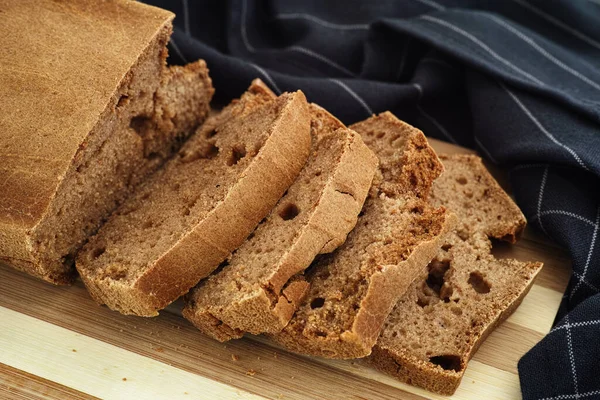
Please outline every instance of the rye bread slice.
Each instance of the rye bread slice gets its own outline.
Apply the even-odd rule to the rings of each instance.
[[[166,165],[143,184],[110,218],[79,254],[76,265],[84,283],[95,300],[125,314],[152,316],[183,294],[214,270],[235,248],[239,247],[260,221],[264,218],[295,179],[308,157],[310,145],[310,114],[303,92],[286,93],[274,100],[262,82],[255,82],[239,101],[235,101],[220,113],[209,118]]]
[[[426,201],[432,182],[442,172],[442,166],[422,132],[399,120],[387,112],[352,126],[379,158],[379,168],[357,224],[343,245],[332,254],[321,256],[305,274],[310,286],[308,294],[289,323],[280,333],[271,336],[290,351],[332,358],[357,358],[370,354],[385,320],[399,298],[435,255],[446,235],[453,227],[456,218],[441,208],[435,208]]]
[[[460,383],[468,361],[489,333],[516,309],[530,288],[543,264],[505,259],[500,260],[491,255],[490,237],[514,242],[525,226],[525,218],[519,209],[488,172],[478,157],[467,155],[440,156],[446,169],[432,188],[432,201],[447,207],[458,215],[460,222],[429,266],[422,279],[415,280],[388,318],[368,362],[377,368],[394,376],[401,380],[437,393],[448,395],[454,393]]]
[[[200,61],[181,67],[166,67],[167,48],[174,16],[171,12],[136,2],[120,0],[108,1],[71,0],[67,3],[48,0],[22,0],[2,2],[0,17],[0,35],[6,42],[0,59],[0,108],[6,117],[0,120],[0,160],[0,262],[56,284],[69,284],[76,275],[74,261],[76,252],[136,186],[159,167],[181,144],[207,116],[213,89],[205,63]],[[25,25],[36,29],[22,29]]]
[[[310,104],[312,144],[310,156],[299,176],[269,215],[242,246],[234,252],[223,269],[198,285],[187,297],[187,303],[182,314],[204,333],[218,340],[223,341],[241,337],[246,331],[254,334],[279,332],[289,321],[309,285],[302,279],[289,280],[296,274],[304,271],[318,254],[329,253],[344,242],[349,231],[354,227],[370,187],[377,165],[377,157],[363,142],[360,135],[346,127],[338,120],[321,107]]]

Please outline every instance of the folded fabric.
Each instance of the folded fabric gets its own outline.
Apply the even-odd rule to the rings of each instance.
[[[404,120],[432,136],[475,148],[492,162],[511,170],[511,182],[518,202],[531,224],[568,249],[573,260],[573,275],[557,317],[557,325],[550,334],[521,359],[519,369],[524,399],[600,398],[600,386],[596,369],[600,355],[600,327],[597,314],[600,301],[600,248],[598,234],[600,212],[600,5],[594,0],[517,0],[495,1],[449,0],[408,0],[401,2],[340,1],[336,3],[300,0],[263,1],[243,0],[223,2],[150,0],[152,4],[166,7],[177,13],[175,33],[170,45],[171,61],[178,64],[204,57],[210,67],[218,101],[224,102],[239,95],[254,77],[260,77],[276,92],[303,89],[310,101],[319,103],[348,124],[388,109]]]

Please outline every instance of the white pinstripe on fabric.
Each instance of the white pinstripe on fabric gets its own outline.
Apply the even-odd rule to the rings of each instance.
[[[554,143],[569,152],[577,162],[581,166],[586,170],[589,170],[580,157],[571,148],[557,140],[541,123],[522,102],[520,99],[501,82],[498,82],[499,84],[509,95],[529,118],[539,129],[545,135]]]
[[[447,21],[428,15],[421,15],[419,18],[445,27],[465,37],[483,49],[495,59],[515,71],[519,73],[538,85],[546,86],[546,84],[527,72],[518,67],[508,60],[501,56],[479,39],[470,33],[462,29]]]
[[[256,69],[271,85],[274,91],[277,95],[281,94],[282,92],[269,73],[265,70],[259,66],[253,63],[249,63],[252,67]]]
[[[543,198],[543,196],[547,180],[548,173],[549,167],[546,167],[543,172],[540,185],[538,200],[537,208],[537,212],[536,216],[538,220],[540,227],[545,234],[548,235],[543,225],[541,218],[541,209]]]
[[[402,50],[402,53],[399,68],[396,74],[396,81],[399,81],[405,66],[408,53],[408,49],[411,38],[408,38]]]
[[[597,211],[597,214],[594,229],[592,236],[591,242],[583,272],[582,273],[581,278],[572,290],[570,295],[570,299],[572,299],[580,287],[582,282],[585,278],[590,264],[593,252],[595,248],[596,242],[600,221],[600,206]]]
[[[575,360],[573,349],[572,337],[570,328],[569,319],[568,313],[565,317],[567,336],[567,340],[568,350],[570,362],[572,376],[574,385],[576,398],[578,398],[579,392],[578,381],[576,369]]]
[[[600,43],[579,31],[571,27],[557,18],[532,5],[524,0],[511,0],[514,2],[529,10],[534,13],[559,27],[574,36],[594,47],[600,50]]]
[[[473,137],[475,142],[481,149],[485,154],[490,161],[495,164],[499,164],[497,161],[487,149],[475,135]]]
[[[188,63],[187,59],[186,58],[180,50],[176,43],[174,38],[172,36],[170,39],[170,43],[173,48],[178,55],[182,60],[184,63]]]
[[[539,216],[550,215],[563,215],[572,217],[582,221],[594,227],[596,224],[592,220],[571,212],[563,210],[547,210],[540,213]],[[537,219],[539,215],[535,215],[532,219],[533,220]]]
[[[303,13],[282,13],[275,16],[275,19],[302,19],[310,21],[316,24],[330,29],[345,30],[369,30],[369,24],[342,24],[330,22],[309,14]]]
[[[184,21],[184,30],[187,35],[191,35],[189,13],[188,0],[182,0]]]
[[[420,101],[423,94],[422,87],[417,83],[413,83],[412,86],[416,88],[418,92],[418,96],[417,103],[416,107],[419,112],[426,118],[452,143],[457,144],[457,142],[449,132],[434,118],[423,109],[420,105]]]
[[[284,50],[293,51],[308,55],[323,62],[347,75],[354,77],[357,75],[324,56],[313,51],[300,46],[291,46],[281,49]],[[240,26],[242,41],[246,49],[251,53],[256,53],[256,48],[250,43],[247,32],[247,0],[242,0],[241,22]]]
[[[308,55],[323,62],[340,71],[352,77],[356,77],[356,74],[347,69],[324,56],[309,49],[299,46],[291,46],[283,49],[286,50],[295,51],[304,54]]]
[[[482,13],[483,16],[497,23],[515,35],[528,44],[547,59],[565,71],[576,77],[591,86],[597,90],[600,90],[600,84],[597,83],[584,75],[565,64],[547,51],[524,33],[505,21],[495,16],[486,13]]]
[[[593,320],[591,321],[587,321],[572,323],[570,324],[570,328],[582,327],[596,325],[600,324],[600,320]],[[566,329],[566,325],[560,325],[551,330],[550,333],[552,333],[562,329]]]
[[[573,274],[579,282],[581,282],[588,287],[594,291],[594,292],[599,293],[600,291],[600,289],[583,278],[584,277],[576,272],[573,272]]]
[[[344,83],[336,79],[330,78],[328,80],[336,84],[342,88],[349,94],[365,109],[368,114],[368,117],[372,116],[373,112],[367,103],[354,91]]]
[[[418,2],[428,6],[435,9],[439,11],[441,11],[445,10],[445,7],[440,4],[436,3],[435,1],[429,0],[415,0]]]
[[[593,391],[582,393],[577,394],[561,395],[553,397],[548,397],[540,399],[541,400],[562,400],[579,399],[583,399],[587,397],[600,395],[600,390],[596,390],[594,391]]]

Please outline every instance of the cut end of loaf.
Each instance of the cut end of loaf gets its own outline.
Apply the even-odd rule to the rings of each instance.
[[[176,299],[213,271],[232,251],[240,245],[295,179],[307,157],[310,142],[308,106],[302,92],[285,94],[275,99],[254,84],[246,94],[216,115],[211,117],[165,166],[142,185],[111,217],[95,237],[90,240],[78,257],[77,267],[83,280],[98,301],[122,313],[146,316],[153,315]]]
[[[27,107],[29,115],[23,140],[16,131],[13,144],[21,147],[16,151],[31,155],[23,160],[36,160],[36,164],[19,166],[18,171],[35,171],[26,175],[36,176],[36,183],[19,177],[19,190],[4,198],[0,195],[0,203],[18,201],[18,214],[28,215],[27,226],[19,227],[10,215],[0,215],[0,225],[4,225],[4,216],[10,220],[0,235],[9,237],[10,244],[0,238],[0,259],[24,271],[55,284],[71,283],[76,274],[74,266],[75,255],[90,235],[94,234],[111,212],[129,195],[131,191],[166,159],[207,115],[213,90],[205,63],[201,61],[182,67],[166,67],[167,43],[172,31],[173,13],[138,3],[120,2],[85,4],[76,1],[69,9],[61,8],[58,13],[51,2],[41,1],[45,3],[24,14],[44,20],[36,34],[55,38],[54,46],[59,46],[64,55],[58,63],[51,45],[37,54],[42,61],[50,53],[53,63],[41,62],[45,73],[31,75],[43,77],[45,87],[55,82],[68,83],[46,91],[30,90],[37,96],[34,107]],[[138,26],[114,29],[115,19],[110,17],[118,14],[120,18],[136,19]],[[70,31],[97,39],[64,42]],[[90,28],[89,16],[95,16],[99,23]],[[44,99],[45,93],[52,93],[52,99]],[[29,84],[35,85],[35,80],[28,79]],[[22,7],[32,7],[25,2]]]

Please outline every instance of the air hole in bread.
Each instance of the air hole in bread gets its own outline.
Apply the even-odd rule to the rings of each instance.
[[[484,294],[490,292],[491,285],[485,279],[479,271],[475,271],[470,273],[469,277],[468,282],[473,288],[477,293]]]
[[[291,220],[295,218],[299,213],[300,211],[298,207],[294,204],[293,203],[289,203],[279,212],[279,216],[284,220]]]
[[[410,180],[409,178],[410,184],[411,186],[416,187],[418,183],[418,180],[415,174],[414,173],[410,175]]]
[[[458,372],[462,370],[461,364],[461,360],[459,356],[455,355],[440,355],[431,357],[430,357],[429,361],[433,364],[437,365],[446,370],[452,370]]]
[[[120,108],[126,106],[129,102],[129,96],[127,95],[121,95],[117,103],[117,108]]]
[[[325,302],[325,300],[326,299],[318,297],[320,298],[316,298],[311,301],[310,306],[313,309],[324,307],[323,306]]]
[[[206,132],[205,137],[207,138],[211,138],[215,136],[217,132],[216,129],[216,128]]]
[[[240,145],[236,145],[231,148],[231,153],[227,160],[227,165],[230,166],[236,165],[240,160],[246,156],[246,150],[244,146]]]
[[[145,221],[144,221],[142,225],[142,229],[149,229],[153,227],[154,225],[153,221],[149,220]]]
[[[101,255],[105,253],[106,249],[105,247],[100,247],[95,249],[94,249],[91,255],[92,255],[93,258],[96,259],[101,256]]]
[[[417,298],[417,305],[423,308],[429,305],[430,304],[429,300],[430,299],[426,297],[422,297],[419,296],[418,300]]]
[[[445,251],[449,251],[452,247],[452,245],[447,243],[448,244],[444,244],[441,248]]]
[[[150,152],[145,158],[151,161],[160,158],[160,154],[157,152]]]
[[[315,177],[319,177],[322,173],[322,171],[318,170],[320,171],[316,171],[315,173]]]
[[[450,260],[442,260],[434,259],[428,266],[429,273],[426,282],[427,284],[439,297],[441,289],[445,282],[444,278],[446,273],[450,267]]]
[[[467,179],[464,177],[459,177],[455,180],[460,184],[463,185],[467,184]]]
[[[384,137],[385,136],[385,132],[381,131],[377,133],[376,138],[380,139]]]
[[[409,211],[414,214],[422,214],[423,212],[423,206],[421,205],[414,207]]]
[[[190,208],[185,208],[183,212],[182,213],[183,216],[187,216],[190,215],[191,211]]]
[[[130,120],[130,126],[136,133],[142,137],[145,137],[152,126],[151,120],[147,116],[142,115],[134,117]]]

